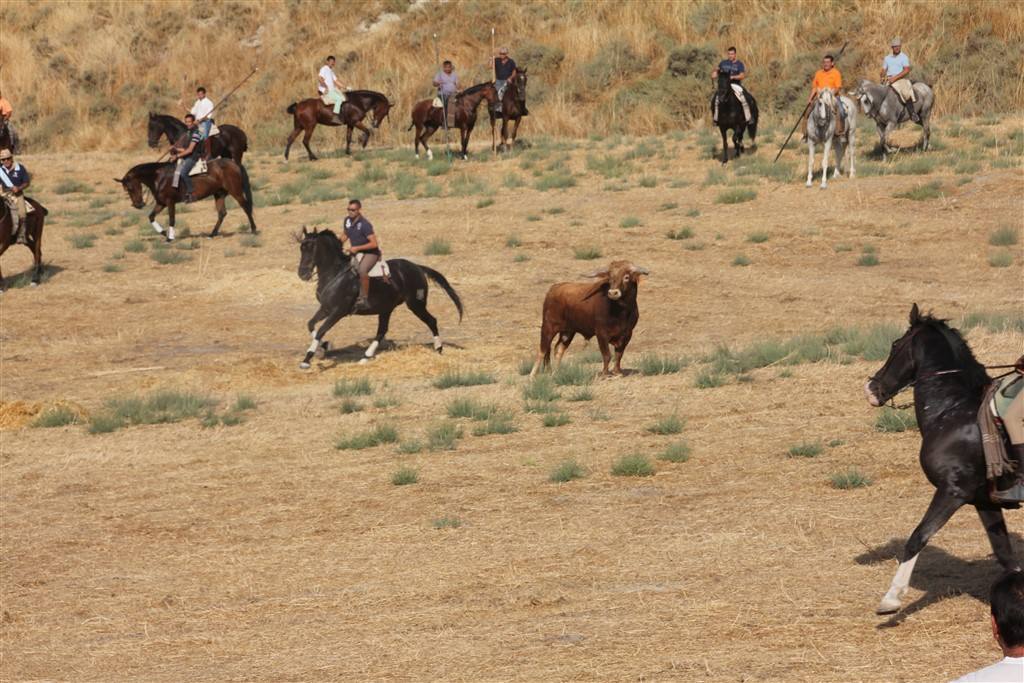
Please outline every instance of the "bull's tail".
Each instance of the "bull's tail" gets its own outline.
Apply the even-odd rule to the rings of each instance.
[[[458,294],[443,275],[437,271],[421,264],[417,264],[422,271],[445,291],[454,303],[459,313],[459,321],[461,322],[464,311],[463,304]]]
[[[253,199],[251,186],[249,177],[246,169],[243,165],[239,164],[242,180],[242,185],[243,195],[248,206],[248,210],[251,212],[253,208]]]
[[[287,113],[290,114],[294,115],[296,112],[297,106],[297,102],[294,102],[288,106],[286,110]]]

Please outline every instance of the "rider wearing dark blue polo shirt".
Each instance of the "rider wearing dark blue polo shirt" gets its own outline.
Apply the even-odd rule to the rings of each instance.
[[[736,58],[737,53],[736,48],[730,46],[727,51],[727,58],[721,61],[712,73],[712,80],[717,81],[720,72],[728,74],[732,88],[743,108],[745,117],[748,123],[751,121],[751,113],[741,83],[746,76],[746,69],[744,63]],[[717,122],[717,99],[716,97],[714,118]]]

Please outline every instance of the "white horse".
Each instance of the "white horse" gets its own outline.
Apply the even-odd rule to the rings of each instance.
[[[847,168],[851,179],[855,174],[854,154],[856,130],[856,110],[853,101],[843,95],[838,98],[845,110],[846,116],[844,133],[835,135],[835,120],[833,109],[836,98],[830,90],[823,90],[818,95],[807,120],[808,164],[806,187],[811,187],[813,183],[813,168],[815,143],[823,143],[821,189],[827,188],[828,166],[829,153],[834,140],[837,148],[836,155],[837,162],[833,177],[840,177],[843,168]]]

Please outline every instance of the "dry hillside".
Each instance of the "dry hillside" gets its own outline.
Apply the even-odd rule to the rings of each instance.
[[[475,0],[448,3],[396,0],[345,3],[260,0],[241,2],[31,2],[7,0],[0,4],[0,81],[15,105],[27,142],[38,150],[120,148],[140,145],[139,128],[150,110],[180,113],[175,102],[201,82],[219,96],[257,65],[263,69],[220,119],[241,124],[259,145],[279,145],[291,125],[284,107],[314,91],[316,69],[327,52],[338,54],[343,78],[355,86],[384,90],[397,104],[395,120],[404,126],[411,103],[428,95],[435,61],[434,33],[439,34],[442,56],[454,59],[466,83],[486,79],[491,27],[530,73],[531,131],[559,135],[666,133],[704,115],[710,69],[728,44],[736,44],[751,71],[750,87],[768,111],[789,110],[802,96],[823,52],[851,43],[840,65],[848,81],[875,76],[893,33],[900,34],[921,78],[937,86],[938,112],[968,115],[1021,110],[1024,92],[1024,4],[987,2],[794,2],[759,0],[748,2],[564,2],[556,0],[521,3]]]

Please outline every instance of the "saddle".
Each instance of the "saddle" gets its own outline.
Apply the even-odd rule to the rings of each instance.
[[[208,172],[208,168],[207,161],[203,159],[199,159],[194,166],[190,169],[189,176],[195,176],[205,174]]]
[[[320,99],[323,104],[329,107],[333,107],[333,100],[328,98],[328,93],[324,93],[320,95]],[[344,92],[341,93],[343,103],[347,101],[347,99]]]
[[[390,270],[385,259],[382,256],[371,269],[368,274],[370,278],[381,278],[386,281],[390,281]],[[357,253],[355,256],[356,263],[361,262],[364,256],[364,253]]]
[[[983,448],[985,456],[987,477],[992,480],[1014,471],[1015,467],[1007,455],[1006,444],[1008,440],[1005,429],[1004,418],[1006,412],[1013,400],[1024,388],[1024,378],[1015,373],[991,383],[985,391],[978,416],[979,427],[981,431]]]
[[[210,131],[208,137],[213,137],[219,135],[221,131],[220,130],[215,122],[211,122],[211,126]]]

